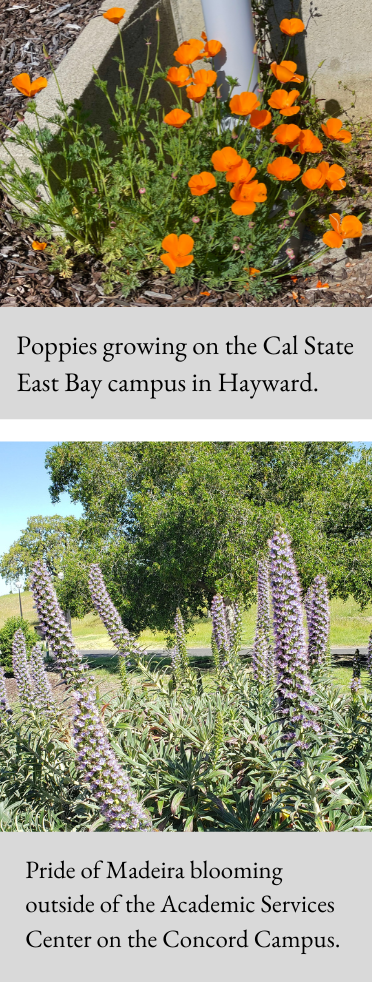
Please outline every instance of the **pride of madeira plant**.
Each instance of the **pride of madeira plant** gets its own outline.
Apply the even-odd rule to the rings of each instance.
[[[305,209],[317,207],[320,189],[323,204],[330,204],[330,229],[323,234],[325,249],[362,236],[362,222],[353,215],[341,215],[332,209],[332,195],[346,187],[343,148],[353,137],[339,119],[324,119],[310,93],[310,80],[297,73],[295,39],[306,27],[299,17],[284,18],[279,26],[287,44],[280,60],[265,65],[261,60],[258,92],[245,91],[233,92],[241,80],[229,78],[230,91],[227,100],[222,99],[213,62],[224,41],[193,38],[183,42],[174,53],[177,64],[164,70],[159,61],[159,14],[157,50],[151,57],[149,42],[138,95],[128,84],[120,25],[125,14],[124,8],[113,7],[102,16],[118,28],[122,53],[118,61],[120,83],[112,101],[106,82],[97,76],[96,83],[108,99],[117,150],[114,158],[105,146],[99,126],[90,123],[78,102],[68,106],[61,91],[55,116],[43,118],[33,98],[48,82],[43,76],[33,81],[24,73],[13,78],[13,85],[30,100],[28,110],[35,118],[34,126],[23,122],[9,132],[5,146],[12,158],[13,145],[25,148],[34,169],[20,170],[15,158],[0,168],[0,185],[28,211],[28,220],[39,229],[32,248],[49,252],[52,267],[67,276],[72,272],[75,256],[89,252],[101,258],[105,266],[104,283],[108,293],[119,282],[125,296],[140,283],[143,276],[167,268],[180,285],[191,284],[196,278],[210,288],[233,289],[259,296],[274,294],[282,277],[294,264],[293,238]],[[153,96],[153,86],[160,81],[170,88],[174,107],[165,114],[160,101]]]
[[[372,828],[372,749],[371,638],[368,657],[369,689],[364,689],[355,667],[350,693],[338,690],[326,669],[329,626],[328,592],[324,576],[317,576],[306,599],[309,632],[305,634],[304,602],[290,539],[278,522],[266,556],[258,557],[258,613],[252,661],[249,665],[241,653],[241,617],[239,605],[216,592],[211,605],[212,635],[211,667],[207,672],[194,669],[188,655],[182,613],[177,609],[174,627],[175,644],[169,667],[155,668],[124,626],[97,565],[91,567],[89,581],[92,600],[116,647],[121,687],[101,698],[77,649],[60,607],[49,573],[41,562],[35,563],[31,583],[40,625],[65,688],[64,700],[57,705],[50,690],[40,645],[28,657],[23,632],[18,628],[13,639],[14,672],[19,698],[9,706],[4,674],[0,671],[0,829],[15,830],[209,831],[342,831]]]

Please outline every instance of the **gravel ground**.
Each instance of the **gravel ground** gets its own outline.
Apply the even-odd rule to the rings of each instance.
[[[190,289],[176,289],[171,276],[143,280],[140,291],[124,300],[119,289],[109,297],[105,297],[101,285],[102,265],[91,257],[79,257],[72,279],[66,280],[48,271],[46,256],[31,249],[32,229],[25,232],[12,220],[9,202],[0,193],[0,306],[8,307],[21,306],[98,306],[103,307],[126,306],[271,306],[361,306],[372,306],[372,169],[371,124],[361,128],[357,151],[351,151],[351,180],[339,202],[334,201],[333,210],[341,209],[356,214],[365,211],[363,238],[360,243],[351,244],[347,250],[332,250],[317,267],[317,275],[308,278],[288,276],[284,281],[281,293],[269,301],[257,302],[247,294],[242,297],[232,292],[204,291],[201,283]],[[24,71],[33,75],[46,74],[46,60],[42,50],[44,44],[56,67],[67,52],[80,31],[100,7],[100,0],[74,0],[60,4],[46,0],[32,4],[15,4],[0,0],[0,120],[8,126],[14,126],[26,100],[11,86],[11,77]],[[317,240],[309,229],[305,230],[304,248]]]

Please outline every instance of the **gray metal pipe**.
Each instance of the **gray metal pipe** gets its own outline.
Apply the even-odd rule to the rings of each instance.
[[[210,40],[215,39],[220,41],[223,45],[223,49],[214,61],[222,97],[227,98],[230,87],[226,81],[226,76],[231,76],[240,80],[235,92],[244,91],[257,91],[258,79],[258,58],[253,52],[255,41],[251,4],[250,0],[201,0],[207,36]]]

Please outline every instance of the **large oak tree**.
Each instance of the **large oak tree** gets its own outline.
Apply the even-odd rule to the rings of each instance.
[[[84,515],[79,524],[79,541],[63,558],[64,579],[58,585],[61,603],[79,616],[91,608],[86,577],[90,560],[100,562],[111,594],[129,628],[138,631],[145,627],[168,629],[172,623],[176,607],[180,606],[187,621],[206,609],[216,589],[232,600],[240,595],[248,605],[254,599],[258,557],[262,555],[280,515],[292,538],[302,584],[305,590],[319,571],[327,575],[331,592],[342,597],[353,596],[364,605],[372,595],[372,450],[343,443],[318,442],[244,443],[121,442],[112,444],[71,442],[55,446],[46,454],[46,465],[51,477],[51,498],[56,503],[64,490],[83,505]],[[3,576],[8,559],[3,557]]]

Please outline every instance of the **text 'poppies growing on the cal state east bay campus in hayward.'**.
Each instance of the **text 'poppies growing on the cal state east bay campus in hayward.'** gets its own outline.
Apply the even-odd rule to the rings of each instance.
[[[106,341],[99,345],[93,342],[78,341],[76,337],[69,341],[33,341],[28,335],[18,336],[17,358],[25,359],[24,370],[17,373],[17,392],[22,394],[33,393],[86,393],[91,400],[95,399],[99,390],[114,393],[146,394],[150,400],[155,400],[160,393],[247,393],[249,399],[254,399],[258,391],[265,393],[315,393],[319,390],[309,370],[302,378],[276,377],[247,378],[244,373],[219,371],[214,376],[200,377],[192,370],[187,378],[143,377],[142,372],[135,377],[92,378],[74,371],[66,371],[62,376],[37,374],[30,370],[36,362],[54,366],[66,363],[77,357],[84,357],[84,364],[91,365],[94,358],[106,365],[115,362],[126,367],[134,355],[138,373],[138,358],[153,369],[159,365],[161,358],[172,359],[173,363],[182,364],[189,358],[195,363],[195,358],[202,357],[212,359],[206,363],[215,369],[217,365],[213,358],[220,358],[219,368],[225,367],[230,358],[246,359],[258,355],[272,366],[272,358],[290,356],[325,358],[336,357],[350,358],[354,353],[354,343],[348,340],[320,339],[315,335],[302,336],[295,334],[288,337],[270,335],[260,340],[243,339],[237,334],[221,343],[211,340],[194,342],[161,340],[158,336],[152,341]]]

